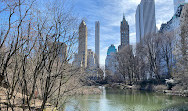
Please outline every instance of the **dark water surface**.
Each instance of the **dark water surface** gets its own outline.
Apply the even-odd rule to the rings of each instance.
[[[188,106],[188,98],[184,97],[172,96],[157,93],[140,91],[132,91],[128,90],[124,91],[125,90],[110,89],[106,89],[103,87],[102,86],[103,92],[103,94],[99,95],[85,95],[72,98],[71,103],[67,104],[65,108],[65,111],[159,111],[163,110],[168,111],[188,111],[188,109],[186,109]],[[184,109],[181,108],[183,107]]]

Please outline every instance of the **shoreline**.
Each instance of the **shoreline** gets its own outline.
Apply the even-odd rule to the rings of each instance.
[[[188,99],[188,90],[178,91],[179,90],[174,91],[176,90],[168,90],[166,85],[153,85],[145,87],[141,87],[140,85],[131,85],[133,86],[123,84],[121,83],[115,83],[111,84],[108,84],[104,85],[106,89],[107,88],[111,88],[123,90],[131,90],[146,91],[160,93],[166,94],[167,95],[178,96],[187,97]]]
[[[65,95],[65,96],[84,95],[93,95],[102,94],[102,90],[97,86],[84,86],[79,88],[75,90],[74,90],[67,95]],[[0,108],[3,110],[7,108],[7,106],[5,105],[9,104],[7,99],[6,98],[6,94],[7,96],[6,91],[8,89],[1,87],[0,88]],[[18,104],[22,104],[18,102],[22,101],[19,99],[22,98],[22,94],[18,92],[14,92],[16,93],[16,98],[12,99],[11,100],[11,101],[15,101],[15,104],[12,104],[12,107],[14,107],[15,111],[19,111],[23,108],[21,107],[28,107],[26,106],[22,106]],[[33,98],[30,104],[32,109],[39,109],[42,103],[43,102],[39,99],[41,98],[35,98],[34,100]],[[48,101],[45,106],[46,107],[44,111],[52,111],[50,110],[56,111],[56,109],[53,104],[52,104]],[[11,109],[10,107],[9,109]]]

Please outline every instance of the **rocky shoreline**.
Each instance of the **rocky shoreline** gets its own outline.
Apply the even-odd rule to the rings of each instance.
[[[188,90],[180,91],[176,91],[168,90],[164,90],[163,92],[168,95],[172,95],[179,96],[188,97]]]
[[[115,83],[111,84],[108,84],[104,86],[107,88],[111,88],[124,90],[128,89],[132,90],[136,90],[151,91],[161,93],[163,93],[169,95],[179,96],[188,97],[188,90],[174,90],[176,89],[168,90],[168,89],[166,85],[149,85],[149,84],[143,87],[144,86],[138,85],[131,85],[133,86],[123,84],[121,83]]]

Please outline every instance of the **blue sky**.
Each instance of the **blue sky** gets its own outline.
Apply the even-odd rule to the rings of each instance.
[[[141,0],[75,0],[75,9],[78,14],[79,12],[79,16],[85,19],[88,29],[88,49],[92,49],[94,52],[95,46],[95,21],[100,21],[100,29],[101,27],[100,34],[100,64],[103,65],[105,64],[105,60],[108,47],[112,44],[113,44],[117,47],[120,43],[120,21],[121,21],[123,17],[123,13],[125,13],[125,17],[128,22],[130,26],[130,44],[135,45],[136,40],[135,25],[135,14],[137,5],[139,4]],[[157,27],[160,28],[160,25],[170,20],[173,15],[174,11],[173,4],[173,0],[155,0],[156,10],[156,19]]]
[[[103,67],[104,65],[108,47],[112,44],[114,44],[117,48],[120,43],[120,22],[123,18],[123,13],[125,13],[125,17],[129,24],[130,28],[130,44],[135,45],[136,40],[135,25],[135,14],[137,6],[140,2],[142,0],[69,0],[73,2],[74,11],[77,16],[78,13],[79,18],[85,20],[88,28],[88,49],[92,49],[94,52],[95,46],[95,21],[100,21],[100,63]],[[156,4],[156,21],[158,29],[160,27],[161,23],[165,23],[169,20],[170,20],[173,15],[174,11],[173,4],[173,0],[155,0]],[[42,1],[45,3],[45,0]],[[2,5],[1,3],[0,6]]]

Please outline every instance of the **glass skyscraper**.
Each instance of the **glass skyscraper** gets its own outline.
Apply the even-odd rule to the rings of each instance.
[[[156,25],[155,10],[155,1],[153,0],[141,0],[141,3],[137,6],[135,18],[136,18],[136,39],[137,43],[139,43],[143,37],[147,35],[152,33],[156,33]]]

